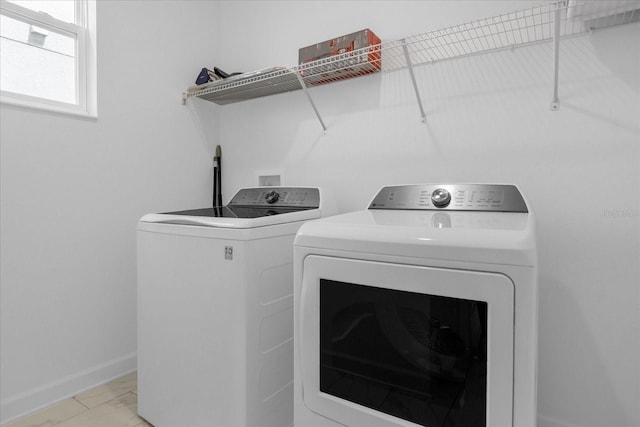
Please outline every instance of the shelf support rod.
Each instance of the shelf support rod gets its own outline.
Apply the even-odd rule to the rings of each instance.
[[[420,111],[422,120],[422,122],[426,122],[426,115],[423,106],[420,94],[418,88],[415,76],[408,49],[406,39],[402,39],[401,41],[408,68],[413,85]]]
[[[554,84],[553,95],[553,100],[549,108],[553,111],[557,111],[559,108],[559,98],[558,94],[559,84],[559,50],[560,34],[561,12],[561,7],[564,3],[558,3],[554,12],[554,16],[553,49]]]
[[[303,91],[312,107],[325,133],[327,129],[317,109],[313,100],[308,92],[307,86],[306,85],[300,74],[300,72],[296,69],[294,71]]]

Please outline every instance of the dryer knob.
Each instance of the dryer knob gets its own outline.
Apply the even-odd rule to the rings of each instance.
[[[272,204],[278,201],[280,196],[276,191],[270,191],[265,195],[265,199],[267,203]]]
[[[434,206],[441,208],[448,206],[451,200],[451,195],[447,190],[442,188],[437,188],[439,189],[434,190],[431,196],[431,200]]]

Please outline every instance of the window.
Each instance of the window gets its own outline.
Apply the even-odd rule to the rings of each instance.
[[[2,102],[24,106],[90,116],[96,116],[96,66],[95,43],[95,0],[43,0],[0,0],[0,92]]]

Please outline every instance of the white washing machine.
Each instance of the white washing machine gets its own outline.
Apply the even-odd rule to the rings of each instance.
[[[138,414],[157,427],[198,426],[262,427],[291,426],[293,421],[293,240],[298,229],[306,221],[321,217],[320,194],[318,188],[284,187],[241,189],[225,207],[146,215],[140,219],[137,230],[138,288]]]
[[[534,216],[516,186],[467,184],[386,186],[375,197],[367,209],[318,220],[301,226],[294,244],[294,398],[295,426],[303,427],[351,426],[384,427],[394,426],[529,427],[536,426],[537,278]]]

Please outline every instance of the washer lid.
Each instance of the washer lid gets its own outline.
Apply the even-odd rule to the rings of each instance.
[[[249,228],[315,219],[320,217],[320,196],[318,188],[298,187],[258,187],[256,188],[247,188],[239,190],[227,206],[185,210],[146,215],[141,218],[140,222],[205,226],[210,227],[237,228]]]

